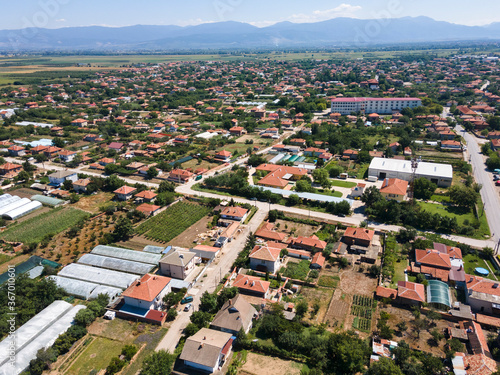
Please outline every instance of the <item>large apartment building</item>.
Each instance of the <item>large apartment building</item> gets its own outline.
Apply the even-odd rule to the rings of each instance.
[[[405,108],[415,108],[422,105],[421,99],[415,98],[338,98],[332,99],[331,106],[331,113],[339,113],[342,115],[348,115],[352,113],[360,112],[366,114],[376,113],[379,114],[392,114],[393,112],[400,111]]]

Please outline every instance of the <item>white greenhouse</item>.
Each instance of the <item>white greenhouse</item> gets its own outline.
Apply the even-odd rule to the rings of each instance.
[[[121,259],[149,264],[157,266],[159,262],[162,257],[162,254],[157,254],[126,249],[115,247],[99,245],[92,250],[92,254],[104,256]]]
[[[78,261],[79,264],[83,264],[92,266],[102,268],[136,274],[141,275],[141,276],[151,271],[154,267],[153,265],[121,259],[104,256],[93,254],[84,254]]]
[[[94,283],[119,288],[124,290],[140,277],[139,276],[126,273],[94,267],[76,263],[67,265],[57,274],[60,276]]]
[[[31,202],[2,214],[2,217],[6,219],[15,220],[32,212],[43,207],[43,206],[40,202],[36,201],[31,201]]]

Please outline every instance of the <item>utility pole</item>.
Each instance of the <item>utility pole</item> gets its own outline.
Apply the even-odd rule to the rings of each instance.
[[[414,193],[414,185],[416,177],[416,173],[420,159],[412,158],[411,163],[411,167],[412,171],[410,185],[409,197],[413,206],[415,204]]]

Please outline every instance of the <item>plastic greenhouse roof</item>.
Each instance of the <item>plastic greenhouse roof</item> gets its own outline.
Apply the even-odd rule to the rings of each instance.
[[[120,248],[102,245],[98,245],[92,250],[91,254],[106,256],[121,259],[150,264],[157,266],[162,256],[161,254],[156,254]]]
[[[445,305],[451,308],[451,300],[450,295],[449,288],[447,284],[441,281],[437,280],[429,280],[427,287],[427,297],[428,303],[433,303]]]
[[[61,276],[79,280],[87,281],[93,283],[125,289],[140,277],[137,275],[94,267],[76,263],[68,265],[61,270],[58,275]]]
[[[119,271],[141,275],[141,276],[149,272],[155,266],[148,264],[121,259],[104,256],[93,254],[84,254],[78,261],[79,264],[83,264],[111,270]]]
[[[64,201],[59,199],[42,195],[35,195],[31,197],[32,200],[37,201],[45,205],[53,206],[57,206],[63,203],[64,203]]]
[[[121,289],[107,286],[99,285],[92,291],[88,299],[90,300],[95,299],[100,295],[98,294],[107,294],[109,297],[109,301],[110,303],[116,299],[119,295],[121,295],[122,291]]]
[[[144,247],[143,251],[148,253],[161,254],[162,254],[165,249],[165,247],[156,246],[148,245]]]
[[[99,286],[98,284],[64,277],[60,276],[49,276],[50,279],[54,280],[57,285],[65,290],[68,294],[84,299],[88,299],[92,291]]]
[[[24,205],[11,210],[3,214],[2,217],[7,218],[11,220],[14,220],[27,214],[35,210],[39,209],[43,207],[41,203],[36,201],[32,201]]]

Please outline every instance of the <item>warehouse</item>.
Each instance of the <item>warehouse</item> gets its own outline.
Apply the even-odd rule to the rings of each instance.
[[[61,270],[57,275],[78,280],[86,281],[102,285],[125,289],[136,280],[139,276],[126,273],[93,267],[81,264],[74,263],[68,265]]]
[[[411,162],[410,160],[406,160],[379,158],[373,158],[370,164],[368,172],[368,177],[376,177],[377,179],[396,178],[408,181],[411,181],[412,173]],[[453,170],[452,166],[448,164],[444,164],[423,162],[419,162],[416,171],[415,177],[419,178],[423,177],[441,187],[447,187],[451,186],[453,175]]]
[[[104,256],[121,259],[149,264],[157,266],[163,254],[157,254],[126,249],[115,247],[99,245],[92,250],[92,254]]]
[[[55,341],[59,335],[63,333],[70,327],[77,312],[86,307],[82,305],[74,306],[64,301],[55,301],[15,331],[14,337],[16,341],[15,364],[13,368],[10,359],[10,345],[13,343],[10,335],[0,343],[0,374],[19,374],[27,368],[31,360],[35,358],[37,353],[40,349],[50,347]]]
[[[151,271],[154,267],[153,265],[149,264],[131,261],[122,259],[114,258],[92,254],[84,254],[78,261],[79,264],[83,264],[96,267],[102,268],[134,274],[143,275]]]

